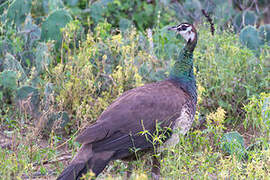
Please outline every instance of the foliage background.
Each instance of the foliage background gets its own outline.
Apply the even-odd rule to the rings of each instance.
[[[180,142],[176,147],[165,151],[161,171],[164,178],[175,179],[190,178],[199,179],[236,178],[265,179],[269,177],[270,161],[269,139],[270,117],[270,6],[267,0],[256,1],[252,0],[243,1],[235,0],[222,1],[218,0],[138,0],[131,1],[123,0],[96,0],[92,1],[80,0],[0,0],[0,122],[0,139],[1,149],[0,173],[3,179],[45,178],[54,180],[81,145],[73,140],[83,128],[91,124],[110,103],[125,91],[144,84],[165,79],[172,62],[184,45],[184,41],[167,31],[167,27],[186,21],[196,25],[199,35],[199,41],[194,53],[194,61],[199,97],[198,108],[193,129]],[[131,179],[151,179],[149,156],[145,156],[132,163],[134,167]],[[124,179],[127,168],[123,162],[115,161],[110,164],[100,178],[111,179]],[[214,36],[211,35],[209,25],[200,10],[205,9],[214,21],[216,31]]]

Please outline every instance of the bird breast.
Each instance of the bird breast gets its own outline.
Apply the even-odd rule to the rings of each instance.
[[[173,129],[173,133],[171,137],[160,147],[161,151],[165,150],[164,149],[164,148],[168,148],[175,147],[179,142],[179,137],[181,134],[184,135],[189,131],[191,127],[194,120],[194,107],[192,107],[192,103],[188,104],[188,103],[184,105],[183,106],[180,115],[176,120]]]

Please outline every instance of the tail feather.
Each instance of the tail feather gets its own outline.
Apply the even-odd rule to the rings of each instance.
[[[80,173],[85,167],[85,163],[81,163],[77,164],[72,164],[70,165],[66,168],[65,169],[57,179],[58,180],[75,180],[79,178],[79,177],[83,175]]]
[[[58,180],[77,180],[84,174],[91,170],[95,175],[96,176],[101,173],[106,166],[110,161],[114,155],[114,151],[93,152],[92,150],[92,146],[91,144],[87,144],[82,146],[82,147],[71,162],[69,166],[66,168],[64,170],[57,179]]]
[[[96,175],[94,176],[98,176],[104,169],[107,165],[112,159],[112,158],[115,153],[112,151],[105,151],[103,152],[95,153],[93,157],[94,158],[91,158],[88,162],[87,166],[86,167],[88,171],[88,168],[92,170],[92,172]]]

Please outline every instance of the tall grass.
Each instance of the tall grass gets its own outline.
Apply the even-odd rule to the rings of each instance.
[[[72,121],[65,127],[66,135],[58,134],[52,128],[49,141],[42,145],[35,133],[36,128],[27,116],[8,116],[4,113],[0,115],[5,131],[15,132],[19,145],[15,150],[0,149],[1,154],[0,173],[2,179],[20,179],[23,175],[32,175],[36,172],[46,173],[53,169],[56,174],[62,170],[65,163],[57,160],[58,154],[62,151],[59,145],[73,155],[80,146],[72,141],[77,132],[82,128],[95,122],[97,118],[108,105],[125,91],[143,84],[165,78],[167,76],[170,64],[184,44],[182,40],[175,39],[175,35],[168,32],[164,29],[157,31],[152,36],[137,32],[134,28],[124,32],[114,31],[109,23],[100,23],[93,31],[89,30],[86,36],[77,36],[82,30],[79,21],[74,21],[63,30],[64,36],[60,55],[51,54],[55,62],[41,77],[44,83],[52,83],[54,91],[51,109],[58,111],[67,111]],[[269,109],[265,103],[269,97],[269,61],[270,55],[269,46],[262,47],[260,57],[250,50],[240,45],[238,35],[227,31],[219,31],[212,37],[207,27],[202,25],[198,27],[199,41],[194,56],[199,98],[198,109],[196,116],[196,124],[199,120],[206,119],[205,128],[192,130],[187,135],[180,138],[180,142],[176,147],[168,149],[163,155],[161,172],[164,179],[224,179],[228,178],[237,179],[264,179],[268,177],[270,164],[270,151],[268,147],[269,137],[265,132],[269,132],[269,122],[263,120]],[[246,131],[252,135],[246,143],[246,147],[257,139],[262,139],[265,144],[249,151],[247,160],[240,160],[236,155],[230,155],[223,151],[220,145],[221,137],[228,131],[239,130],[241,134],[246,134],[240,125],[246,121]],[[135,166],[131,179],[150,179],[150,168],[149,155],[131,163]],[[107,179],[123,179],[126,165],[119,161],[114,161],[100,177]],[[3,106],[2,112],[6,112],[10,106]],[[34,127],[21,129],[29,124]],[[44,161],[50,164],[45,166]]]

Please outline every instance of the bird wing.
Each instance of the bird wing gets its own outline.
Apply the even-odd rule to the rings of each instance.
[[[147,131],[150,133],[154,133],[157,123],[163,128],[172,126],[177,118],[180,117],[181,111],[183,106],[190,98],[184,91],[179,88],[171,81],[163,81],[161,82],[148,84],[125,92],[125,93],[114,101],[101,115],[95,124],[85,129],[76,139],[76,141],[84,144],[88,143],[99,142],[113,144],[117,145],[116,141],[123,143],[123,139],[130,141],[127,137],[131,135],[135,135],[141,132]]]

